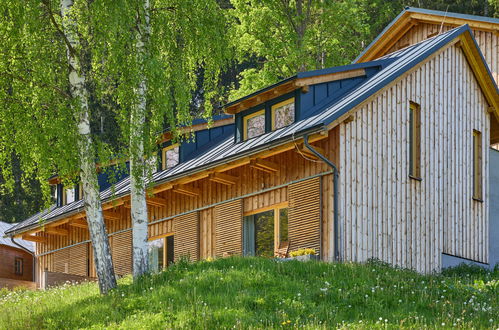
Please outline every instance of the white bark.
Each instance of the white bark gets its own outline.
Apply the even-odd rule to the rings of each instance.
[[[148,215],[146,197],[146,182],[149,170],[148,163],[144,157],[144,135],[146,110],[147,104],[146,99],[147,85],[144,77],[137,88],[138,104],[131,110],[130,151],[131,155],[130,159],[131,181],[131,211],[133,239],[133,275],[135,279],[148,271],[148,251],[147,247],[148,235]],[[149,35],[149,0],[144,0],[143,6],[144,14],[144,20],[139,15],[137,18],[137,54],[141,70],[144,68],[143,64],[146,54],[146,45]]]
[[[99,283],[100,293],[105,294],[111,289],[116,288],[116,282],[110,249],[108,237],[104,222],[101,203],[94,155],[90,127],[88,101],[88,93],[86,87],[86,78],[84,74],[80,72],[80,64],[78,59],[68,46],[67,54],[70,68],[69,77],[72,97],[79,101],[79,107],[75,114],[78,124],[78,131],[79,135],[78,144],[81,172],[81,181],[83,186],[85,210],[91,239],[93,247],[94,261]],[[68,16],[74,0],[61,0],[61,10],[66,38],[74,49],[78,44],[77,38],[72,30],[74,27],[74,21]]]

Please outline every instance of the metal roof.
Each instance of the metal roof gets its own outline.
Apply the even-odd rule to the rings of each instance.
[[[386,32],[392,28],[400,18],[408,13],[414,12],[415,13],[426,14],[440,16],[445,17],[449,17],[466,20],[484,22],[495,24],[499,24],[499,18],[496,18],[481,16],[464,14],[449,12],[412,7],[406,7],[403,11],[396,16],[382,31],[360,54],[356,57],[352,63],[356,63],[383,37]]]
[[[6,231],[12,228],[15,224],[11,224],[3,222],[0,221],[0,245],[5,245],[11,247],[17,248],[19,249],[20,247],[16,245],[12,242],[10,238],[4,237]],[[26,249],[33,252],[34,250],[34,245],[32,242],[23,240],[21,239],[16,239],[15,241]]]
[[[472,33],[468,26],[464,25],[401,50],[375,63],[383,63],[381,70],[333,104],[326,104],[320,111],[308,118],[294,123],[286,127],[236,144],[233,136],[220,141],[205,152],[190,160],[180,164],[170,169],[153,174],[152,179],[155,184],[163,183],[241,158],[292,140],[307,133],[318,132],[351,110],[439,49],[465,32]],[[50,210],[42,217],[48,220],[54,221],[58,219],[83,210],[83,201],[80,200],[64,206]],[[101,192],[101,200],[106,201],[129,193],[129,178],[125,178],[114,186]],[[20,231],[36,226],[41,216],[33,216],[7,231],[12,235]]]

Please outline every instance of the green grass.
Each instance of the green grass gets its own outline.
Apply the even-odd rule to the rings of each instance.
[[[50,329],[71,328],[99,329],[104,328],[143,329],[174,328],[329,328],[333,327],[346,328],[499,328],[499,270],[488,272],[476,268],[462,267],[448,271],[441,275],[423,276],[411,271],[392,268],[378,262],[363,264],[333,264],[317,262],[277,262],[265,259],[233,257],[210,262],[206,261],[192,264],[182,262],[159,274],[145,277],[133,285],[129,277],[120,280],[119,288],[107,296],[99,296],[96,284],[67,285],[42,292],[18,291],[12,292],[0,291],[0,329],[46,328]]]

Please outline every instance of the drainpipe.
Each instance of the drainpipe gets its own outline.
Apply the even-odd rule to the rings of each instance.
[[[37,260],[35,254],[31,251],[27,249],[14,240],[14,237],[10,237],[11,240],[13,244],[14,244],[23,250],[29,253],[33,258],[33,263],[32,270],[33,280],[36,284],[36,266]]]
[[[309,144],[308,139],[308,134],[305,134],[303,140],[304,138],[304,145],[315,155],[325,163],[332,168],[333,172],[333,191],[334,197],[333,195],[334,223],[334,231],[335,235],[334,244],[335,253],[334,257],[335,261],[339,261],[338,238],[339,238],[338,227],[338,179],[339,177],[338,170],[335,164],[328,159],[323,155],[316,150]]]

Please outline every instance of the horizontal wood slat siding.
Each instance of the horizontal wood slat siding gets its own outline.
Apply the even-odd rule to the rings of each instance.
[[[69,249],[62,249],[64,250],[56,251],[53,255],[54,260],[53,267],[53,271],[56,272],[64,273],[68,273],[69,269],[69,259],[70,255],[69,253]]]
[[[83,244],[81,245],[77,245],[69,248],[69,274],[72,274],[82,276],[87,276],[88,260],[88,244]]]
[[[275,163],[279,169],[278,173],[271,174],[263,172],[246,165],[226,171],[223,173],[239,178],[238,184],[232,185],[226,185],[214,182],[207,179],[202,179],[188,185],[201,191],[199,196],[192,197],[174,193],[170,189],[154,195],[166,201],[164,206],[148,206],[149,222],[169,218],[149,225],[149,236],[151,237],[174,233],[174,223],[177,217],[186,212],[199,208],[241,197],[249,194],[281,185],[331,170],[323,162],[307,160],[295,150],[290,150],[283,153],[264,158],[265,160]],[[46,264],[53,272],[53,251],[86,241],[90,239],[87,229],[69,226],[63,223],[59,228],[68,229],[69,236],[51,235],[41,232],[35,234],[47,239],[47,243],[36,243],[36,254],[48,254],[43,256],[44,264],[38,264],[37,274],[42,274]],[[199,211],[200,230],[199,245],[199,258],[213,257],[217,255],[216,217],[218,207],[211,207]],[[287,201],[287,186],[239,199],[235,204],[245,203],[238,208],[242,225],[242,210],[249,211]],[[105,221],[107,230],[110,235],[111,245],[116,232],[131,228],[130,209],[123,206],[118,206],[112,211],[120,213],[120,219]],[[338,127],[329,131],[329,136],[323,140],[312,143],[326,152],[325,156],[334,161],[338,162]],[[90,277],[96,276],[92,257],[90,257]],[[241,238],[236,244],[241,246],[233,249],[237,253],[241,253],[242,246]],[[332,212],[332,207],[324,207],[324,212]],[[326,221],[332,218],[332,213],[327,217],[322,217]],[[92,249],[89,243],[89,255],[92,256]]]
[[[176,261],[183,257],[188,257],[192,261],[197,261],[199,258],[199,219],[198,212],[195,212],[181,216],[176,217],[174,223],[174,256]]]
[[[215,232],[216,242],[215,255],[218,257],[222,257],[226,254],[242,255],[242,219],[243,215],[242,200],[236,200],[231,202],[225,203],[214,208]]]
[[[340,216],[341,250],[343,259],[363,262],[373,257],[402,267],[412,268],[422,272],[440,271],[442,252],[487,263],[488,204],[472,201],[472,146],[473,128],[482,131],[484,142],[489,140],[489,117],[486,100],[482,94],[461,50],[455,46],[450,46],[382,91],[378,96],[360,107],[354,116],[354,121],[340,125]],[[421,182],[409,178],[408,140],[409,100],[421,105]],[[488,184],[488,153],[484,149],[483,156],[484,185]],[[485,201],[488,201],[488,186],[484,186]]]
[[[110,242],[114,267],[116,275],[123,276],[132,273],[132,231],[121,232],[110,237]]]
[[[311,248],[315,249],[317,253],[321,253],[320,249],[321,211],[321,197],[320,192],[321,184],[320,177],[289,185],[288,192],[289,199],[288,220],[288,231],[290,246],[290,251],[305,248]]]

